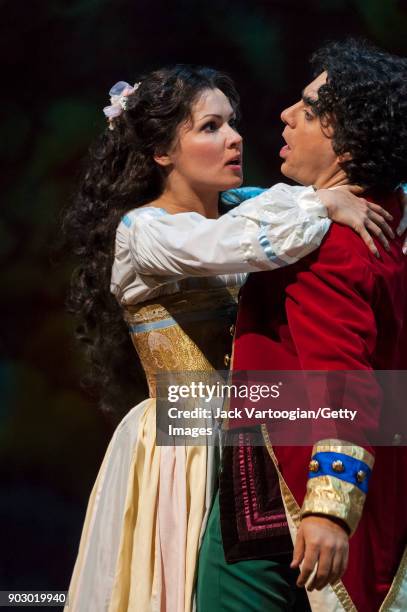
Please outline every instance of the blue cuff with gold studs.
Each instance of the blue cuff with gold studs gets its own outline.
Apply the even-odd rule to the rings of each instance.
[[[372,471],[370,467],[364,462],[348,455],[342,453],[332,452],[318,452],[313,456],[309,466],[309,478],[314,478],[323,475],[330,475],[355,485],[366,494],[368,489],[368,484]]]
[[[312,456],[309,466],[309,479],[307,485],[307,490],[301,510],[302,517],[314,514],[320,514],[341,519],[348,527],[351,534],[355,531],[361,517],[374,462],[374,456],[363,447],[353,445],[349,442],[335,439],[329,439],[320,441],[314,445]]]

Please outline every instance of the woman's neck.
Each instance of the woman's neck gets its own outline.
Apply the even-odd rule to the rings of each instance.
[[[219,198],[219,192],[206,189],[205,191],[194,188],[189,185],[181,184],[175,184],[172,181],[171,184],[167,184],[163,192],[151,205],[162,208],[173,214],[184,212],[196,212],[208,218],[219,218],[218,206]]]

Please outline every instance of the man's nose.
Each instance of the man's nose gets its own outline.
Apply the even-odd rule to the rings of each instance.
[[[294,110],[296,105],[293,105],[283,110],[280,116],[283,123],[292,127],[294,123],[295,115]]]

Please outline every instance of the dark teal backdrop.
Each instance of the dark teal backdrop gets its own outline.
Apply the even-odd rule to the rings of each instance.
[[[73,324],[63,308],[72,261],[68,252],[58,262],[53,249],[60,232],[58,216],[71,194],[79,162],[93,136],[104,126],[102,107],[108,103],[107,91],[118,80],[136,81],[140,72],[174,62],[208,64],[228,71],[234,78],[242,95],[242,132],[245,138],[246,183],[267,185],[279,180],[279,149],[282,143],[279,112],[296,98],[309,77],[307,56],[326,40],[359,34],[389,50],[407,55],[407,3],[394,0],[273,0],[268,1],[244,0],[174,0],[170,2],[147,0],[58,0],[2,1],[2,29],[0,37],[4,91],[1,102],[2,212],[0,223],[1,290],[0,441],[1,505],[0,589],[65,589],[68,585],[90,488],[117,418],[98,412],[96,400],[80,390],[79,380],[84,367],[80,352],[73,340]]]

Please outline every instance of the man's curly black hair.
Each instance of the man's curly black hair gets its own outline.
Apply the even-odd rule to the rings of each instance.
[[[407,180],[407,60],[380,50],[363,41],[351,39],[340,42],[329,43],[314,54],[311,59],[315,76],[327,71],[327,83],[320,87],[317,101],[312,105],[314,113],[320,118],[322,124],[331,124],[334,130],[333,147],[337,155],[349,153],[351,159],[342,162],[341,165],[351,183],[358,184],[370,190],[391,190]]]

